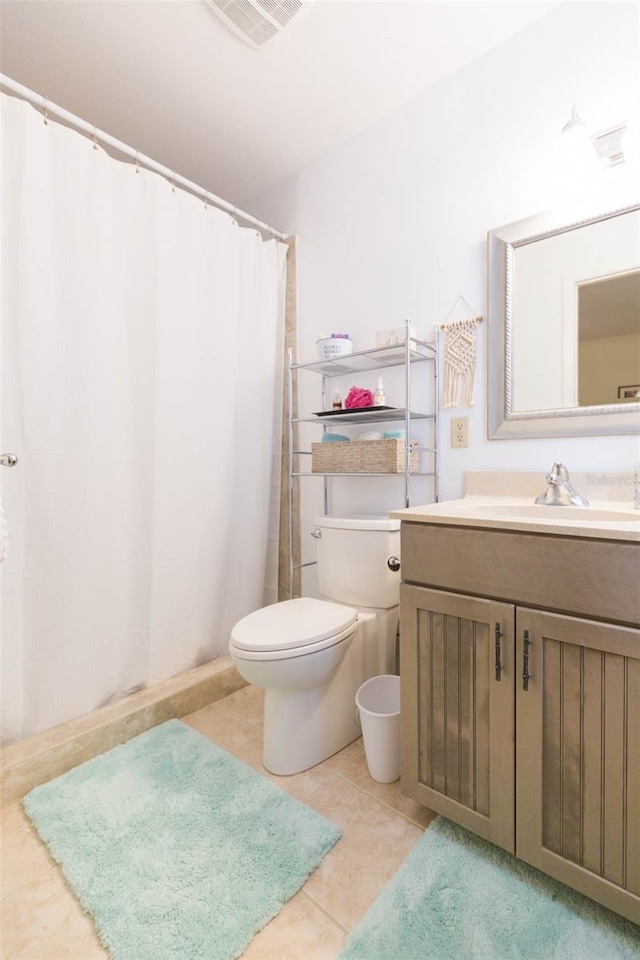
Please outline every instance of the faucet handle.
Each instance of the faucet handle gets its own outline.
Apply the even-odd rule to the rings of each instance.
[[[547,482],[555,486],[561,483],[565,483],[569,481],[569,473],[565,465],[559,462],[554,462],[549,473],[546,476]]]
[[[555,462],[546,476],[546,480],[549,485],[546,491],[535,500],[535,504],[589,506],[588,501],[574,490],[569,478],[569,473],[566,467],[561,462]]]

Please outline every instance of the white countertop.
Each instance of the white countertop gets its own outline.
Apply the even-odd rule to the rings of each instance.
[[[466,492],[465,498],[392,511],[389,515],[403,521],[540,533],[553,535],[640,542],[640,510],[633,510],[633,478],[631,474],[581,473],[572,474],[571,481],[577,491],[589,500],[589,508],[534,506],[535,497],[545,491],[544,475],[519,472],[467,473]]]

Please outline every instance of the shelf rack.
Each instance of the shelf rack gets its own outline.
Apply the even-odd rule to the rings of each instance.
[[[438,341],[425,341],[409,336],[409,321],[405,321],[405,341],[398,345],[354,352],[346,356],[333,359],[306,363],[294,363],[291,348],[288,352],[288,387],[289,411],[293,410],[294,372],[307,370],[322,377],[321,401],[323,413],[328,406],[327,383],[332,379],[350,374],[376,371],[399,366],[404,366],[404,407],[392,409],[329,413],[318,416],[289,417],[289,504],[294,503],[294,484],[299,478],[314,477],[323,479],[324,513],[328,514],[328,480],[337,477],[393,477],[388,473],[351,474],[343,473],[315,473],[295,469],[295,457],[310,456],[312,451],[294,449],[294,426],[300,423],[315,423],[321,425],[325,433],[328,425],[337,423],[350,424],[403,422],[405,426],[405,443],[404,472],[396,475],[404,478],[404,507],[411,506],[411,479],[421,477],[432,477],[434,482],[434,502],[439,500],[439,463],[438,440],[439,400],[438,375]],[[411,425],[417,421],[433,421],[433,447],[419,447],[419,452],[433,454],[433,471],[410,472],[411,441]],[[433,414],[428,414],[411,409],[413,365],[431,361],[433,368]],[[290,584],[293,585],[294,570],[315,565],[315,561],[297,564],[293,562],[293,510],[289,511],[289,548]]]

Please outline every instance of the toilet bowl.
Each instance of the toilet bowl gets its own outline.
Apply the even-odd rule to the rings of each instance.
[[[399,574],[386,561],[399,555],[399,521],[360,515],[345,518],[323,517],[315,519],[319,535],[318,578],[321,591],[328,599],[298,598],[274,604],[251,613],[234,626],[228,648],[238,671],[247,681],[265,689],[263,762],[266,769],[278,775],[292,775],[320,763],[360,736],[355,714],[355,691],[370,676],[395,672]]]

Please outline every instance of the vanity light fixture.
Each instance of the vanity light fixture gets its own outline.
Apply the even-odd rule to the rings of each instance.
[[[574,104],[571,111],[571,115],[569,119],[564,125],[561,132],[563,136],[566,135],[574,136],[575,134],[579,135],[581,139],[588,135],[585,121],[580,116],[578,113],[576,104]]]
[[[597,158],[593,147],[593,143],[586,124],[578,112],[575,103],[572,108],[570,118],[564,125],[561,132],[562,139],[561,144],[563,165],[569,178],[577,176],[589,176],[597,170]]]
[[[627,156],[626,144],[628,123],[623,122],[603,130],[592,136],[591,140],[597,156],[606,168],[612,167],[626,162]]]
[[[578,112],[574,103],[569,120],[562,127],[563,150],[581,170],[592,168],[599,162],[601,168],[610,168],[626,162],[629,150],[627,143],[629,122],[623,121],[590,135],[587,125]]]

